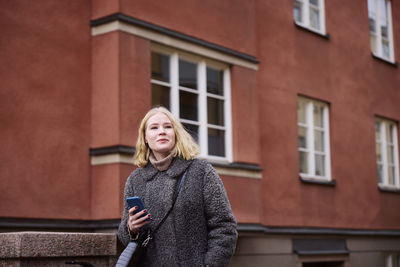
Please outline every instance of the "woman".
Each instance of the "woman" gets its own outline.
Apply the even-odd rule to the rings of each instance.
[[[178,182],[185,173],[185,178],[181,189],[171,212],[155,233],[153,239],[149,242],[142,266],[191,266],[209,266],[214,267],[227,266],[234,252],[237,238],[236,223],[222,182],[214,168],[206,161],[194,158],[199,152],[198,146],[184,129],[180,122],[166,109],[162,107],[152,109],[146,114],[141,123],[136,148],[135,163],[138,167],[129,177],[125,185],[124,198],[132,196],[141,196],[148,213],[145,217],[141,217],[146,211],[139,212],[134,215],[135,207],[128,210],[126,202],[118,233],[119,238],[124,245],[147,228],[154,229],[168,211],[171,206],[178,187]]]

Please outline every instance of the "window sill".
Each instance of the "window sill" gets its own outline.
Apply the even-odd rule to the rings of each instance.
[[[215,162],[211,162],[211,163],[216,170],[219,175],[235,176],[239,177],[248,178],[261,179],[262,177],[262,170],[263,170],[259,165],[255,164],[244,163],[240,162],[226,163]]]
[[[295,21],[294,20],[294,25],[298,28],[305,31],[309,32],[315,35],[323,38],[327,40],[331,39],[330,38],[330,34],[326,34],[325,32],[325,34],[312,29],[304,26],[300,24],[299,24]]]
[[[398,67],[398,63],[397,61],[393,62],[379,56],[371,52],[372,57],[377,60],[381,62],[389,65],[396,68]]]
[[[394,193],[399,193],[400,195],[400,188],[389,186],[384,185],[380,184],[378,184],[378,187],[379,191],[383,192]]]
[[[319,178],[315,178],[305,177],[299,176],[301,182],[307,184],[314,184],[319,185],[330,186],[335,187],[336,185],[336,180],[328,180]]]

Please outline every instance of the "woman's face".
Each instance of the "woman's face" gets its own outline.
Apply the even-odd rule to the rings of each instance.
[[[164,113],[160,112],[155,114],[149,118],[146,125],[145,136],[145,140],[149,147],[152,151],[157,160],[162,159],[169,155],[175,144],[175,132],[173,128],[172,124],[168,117]]]

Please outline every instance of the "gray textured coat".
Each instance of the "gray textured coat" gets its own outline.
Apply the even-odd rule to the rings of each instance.
[[[236,223],[222,182],[215,170],[210,164],[203,160],[196,159],[192,161],[187,161],[176,157],[166,171],[159,171],[150,163],[144,167],[136,169],[129,177],[126,183],[124,197],[135,196],[140,196],[151,215],[153,220],[148,226],[153,229],[162,218],[172,204],[173,196],[180,178],[187,168],[186,179],[172,211],[166,220],[158,230],[149,244],[146,257],[142,266],[188,266],[192,267],[209,265],[213,267],[227,266],[234,252],[237,238]],[[127,229],[128,208],[125,202],[123,215],[118,233],[119,238],[125,246],[130,240]]]

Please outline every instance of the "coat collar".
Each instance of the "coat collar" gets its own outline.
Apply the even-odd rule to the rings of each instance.
[[[193,160],[186,160],[182,158],[178,157],[175,157],[172,161],[169,167],[166,171],[163,171],[168,177],[172,178],[176,178],[180,176],[189,166]],[[158,170],[149,162],[142,170],[141,173],[144,179],[148,181],[154,178],[160,171]]]

